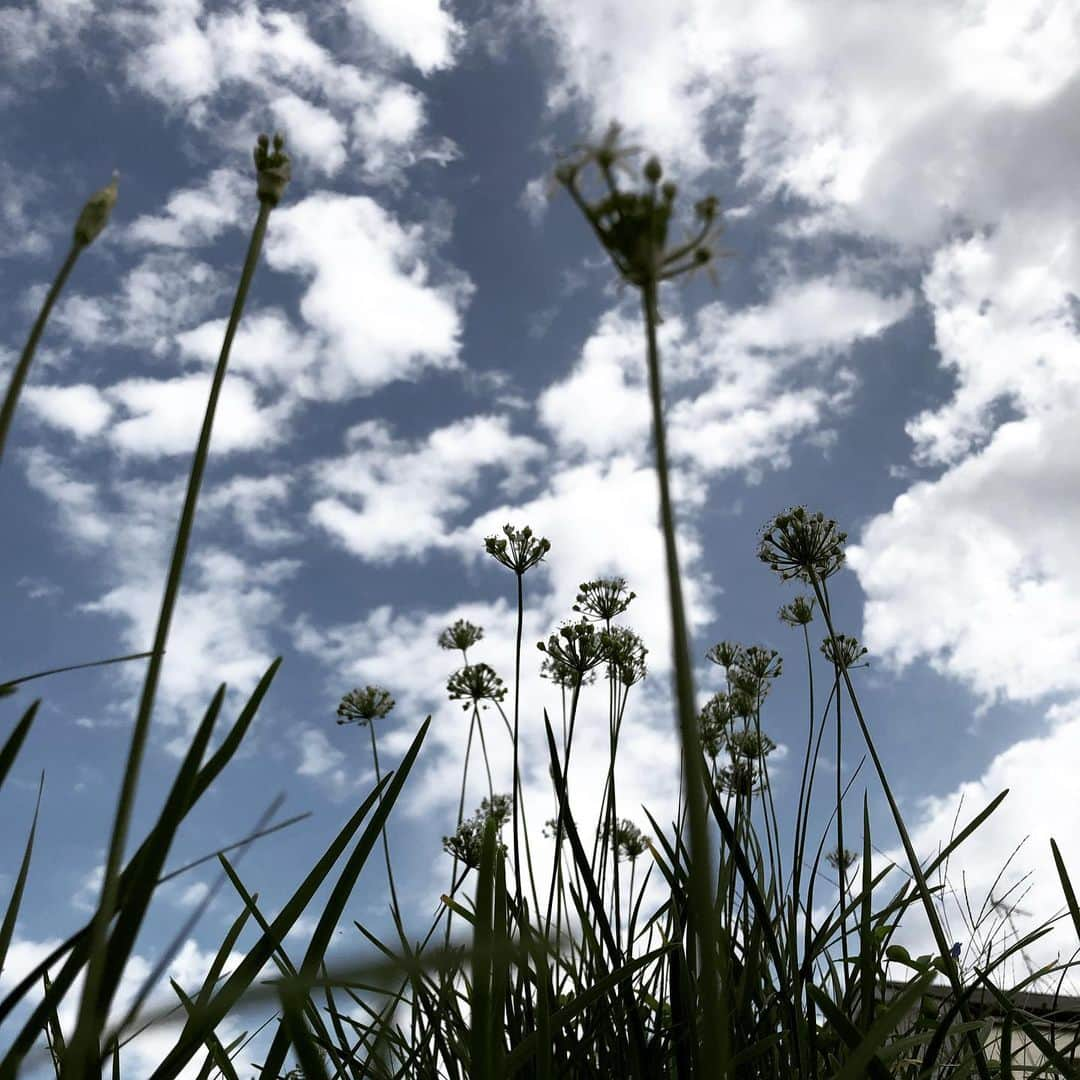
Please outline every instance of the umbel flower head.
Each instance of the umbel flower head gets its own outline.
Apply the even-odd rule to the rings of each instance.
[[[629,819],[623,818],[614,825],[612,845],[615,850],[616,858],[633,862],[648,849],[648,842],[640,829]]]
[[[510,817],[512,806],[510,796],[503,794],[488,798],[484,798],[479,809],[469,818],[460,823],[453,836],[443,836],[443,847],[446,852],[472,869],[479,868],[482,851],[484,833],[488,820],[494,820],[497,833]],[[497,850],[505,854],[507,849],[501,839],[497,839],[496,844]]]
[[[856,861],[856,854],[846,848],[842,850],[837,848],[826,854],[826,860],[834,870],[846,872]]]
[[[813,618],[813,609],[817,598],[798,596],[790,603],[781,607],[778,613],[780,619],[792,627],[809,625]]]
[[[610,578],[600,578],[580,584],[573,610],[586,618],[609,623],[625,612],[636,594],[628,590],[626,579],[620,576]]]
[[[619,147],[620,127],[613,122],[599,144],[582,146],[558,165],[554,178],[565,187],[586,218],[624,280],[639,287],[680,276],[694,269],[710,265],[716,254],[713,244],[720,232],[719,205],[715,196],[708,196],[695,204],[694,210],[698,223],[697,231],[683,243],[668,248],[668,234],[678,188],[671,181],[660,185],[664,170],[656,157],[649,157],[641,173],[646,185],[641,191],[622,191],[616,183],[615,169],[632,174],[626,160],[638,152],[638,147]],[[590,164],[598,169],[603,187],[602,196],[591,202],[583,193],[580,183],[583,172]]]
[[[578,622],[564,625],[554,634],[550,635],[547,642],[539,641],[537,647],[551,659],[561,664],[564,669],[574,673],[579,683],[586,674],[606,659],[606,649],[600,633],[592,622],[583,619]]]
[[[540,673],[541,677],[547,679],[564,688],[571,689],[580,685],[589,685],[596,681],[596,671],[592,670],[582,676],[572,668],[560,660],[550,656],[541,662]]]
[[[796,506],[778,515],[763,526],[757,557],[780,575],[782,580],[798,578],[810,585],[815,579],[822,581],[837,571],[845,561],[843,546],[848,534],[838,531],[836,520],[825,518],[821,511],[809,514],[804,506]]]
[[[858,665],[857,661],[868,652],[867,648],[861,646],[855,637],[837,633],[835,647],[832,636],[825,638],[820,647],[822,652],[828,660],[842,670],[858,666],[868,666],[868,664]]]
[[[529,525],[519,531],[507,523],[503,529],[504,537],[492,536],[485,538],[485,548],[488,554],[520,576],[539,563],[550,549],[550,543],[546,538],[535,537]]]
[[[761,790],[762,774],[755,759],[739,757],[733,759],[730,765],[720,768],[716,775],[716,785],[719,790],[738,795],[750,796]]]
[[[500,702],[505,698],[507,692],[502,680],[486,662],[472,665],[466,665],[453,674],[448,681],[447,690],[451,700],[464,700],[463,709],[468,710],[470,706],[487,707],[480,703],[485,701]]]
[[[722,691],[713,695],[702,708],[699,717],[699,736],[703,748],[710,758],[715,760],[725,745],[726,738],[735,716],[728,694]]]
[[[274,133],[271,151],[270,140],[266,134],[260,134],[253,154],[257,172],[257,189],[259,201],[269,203],[272,208],[278,204],[291,177],[291,160],[283,150],[284,140],[280,133]]]
[[[630,687],[643,680],[647,672],[645,658],[648,652],[639,636],[632,630],[626,627],[615,627],[600,632],[601,645],[605,652],[606,658],[618,681],[625,687]]]
[[[730,731],[727,737],[727,749],[734,759],[741,759],[757,761],[768,756],[776,748],[776,744],[765,734],[753,729]]]
[[[726,641],[722,641],[711,647],[705,655],[708,660],[728,670],[740,663],[743,650],[742,646],[736,643]]]
[[[395,701],[388,691],[378,686],[369,685],[361,689],[357,688],[352,690],[343,697],[337,709],[338,724],[356,722],[361,726],[365,726],[376,719],[384,718],[394,707]]]
[[[483,629],[464,619],[458,619],[453,624],[442,631],[438,639],[438,643],[444,650],[458,650],[464,653],[482,639],[484,634]]]
[[[74,242],[76,246],[84,247],[90,244],[100,233],[107,223],[118,196],[118,184],[119,172],[114,170],[110,182],[91,196],[82,209],[74,229]]]

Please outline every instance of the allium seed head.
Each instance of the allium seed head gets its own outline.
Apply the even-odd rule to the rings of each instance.
[[[337,709],[338,725],[354,722],[364,726],[376,719],[384,718],[394,708],[395,702],[389,692],[380,687],[369,685],[361,689],[357,688],[352,690],[343,697]]]
[[[500,702],[505,698],[507,692],[502,680],[486,662],[472,665],[466,665],[453,674],[446,685],[450,700],[464,700],[463,709],[467,710],[472,706],[487,707],[480,704],[485,701]]]
[[[840,569],[845,559],[843,546],[848,534],[838,531],[836,520],[825,518],[821,511],[810,515],[802,505],[790,509],[770,520],[762,529],[758,557],[780,575],[782,580],[798,578],[810,585],[815,579],[822,581]]]

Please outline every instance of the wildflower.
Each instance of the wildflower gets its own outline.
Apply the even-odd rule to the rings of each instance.
[[[861,646],[855,637],[842,634],[837,634],[835,647],[832,636],[825,638],[821,645],[821,650],[828,660],[842,670],[851,668],[855,666],[869,666],[856,664],[857,660],[868,653],[867,648]]]
[[[813,608],[817,598],[798,596],[790,604],[782,606],[779,610],[779,618],[791,626],[807,625],[813,620]]]
[[[518,531],[508,524],[503,527],[504,537],[490,536],[485,539],[485,548],[488,554],[520,576],[539,563],[550,549],[550,543],[546,538],[534,537],[529,525]]]
[[[636,594],[627,590],[626,578],[614,577],[612,578],[601,578],[588,582],[582,583],[572,609],[585,617],[608,623],[625,612]]]
[[[782,674],[782,660],[776,651],[757,646],[750,646],[743,649],[735,667],[729,677],[733,696],[742,694],[752,711],[760,709],[771,687],[771,682]],[[744,702],[738,702],[741,708]]]
[[[763,527],[758,552],[759,559],[765,562],[785,580],[797,577],[810,585],[815,580],[823,580],[837,571],[845,560],[843,544],[847,537],[846,533],[838,532],[836,520],[826,519],[820,511],[810,515],[803,506],[797,506],[778,515]]]
[[[395,702],[389,692],[380,687],[369,685],[361,689],[353,689],[344,696],[337,710],[338,724],[356,722],[361,726],[365,726],[374,720],[384,718],[394,708]]]
[[[733,758],[742,758],[747,760],[756,761],[768,756],[776,748],[776,744],[766,735],[757,730],[747,729],[728,733],[727,742],[728,749]]]
[[[631,820],[623,818],[614,825],[612,842],[617,858],[632,862],[647,850],[648,842],[639,828]]]
[[[727,641],[722,641],[711,647],[705,655],[707,659],[727,670],[739,664],[743,650],[741,645]]]
[[[759,791],[761,786],[761,776],[755,761],[749,759],[737,758],[729,765],[718,770],[716,777],[716,785],[719,790],[733,794],[752,795]]]
[[[596,681],[596,670],[591,670],[582,677],[571,667],[562,661],[552,657],[548,658],[541,662],[540,673],[541,677],[545,678],[564,688],[569,689],[579,685],[589,685]]]
[[[846,848],[842,850],[838,848],[826,854],[826,860],[833,869],[838,871],[845,872],[856,862],[856,854]]]
[[[648,651],[637,634],[627,627],[615,627],[601,632],[600,639],[608,663],[621,684],[625,687],[629,687],[644,679],[646,674],[645,657]]]
[[[463,709],[467,710],[471,706],[479,706],[482,701],[502,702],[507,692],[502,680],[486,662],[473,665],[466,665],[453,674],[447,682],[447,690],[451,700],[466,700]]]
[[[81,248],[89,245],[100,233],[107,223],[118,196],[118,171],[114,170],[110,183],[91,196],[86,203],[80,214],[74,229],[74,244]]]
[[[540,650],[575,674],[580,682],[587,672],[596,667],[606,659],[606,651],[601,636],[593,624],[584,619],[578,622],[562,626],[556,634],[550,635],[546,644],[542,641],[537,643]]]
[[[715,759],[725,744],[726,737],[735,715],[732,710],[728,694],[719,691],[708,700],[699,715],[699,736],[701,744],[710,758]]]
[[[619,146],[620,127],[613,123],[599,144],[579,148],[577,155],[561,162],[555,173],[556,180],[565,187],[584,215],[623,278],[638,287],[673,278],[710,263],[715,255],[710,241],[720,232],[718,200],[712,196],[699,200],[694,209],[700,225],[696,233],[688,242],[667,248],[668,234],[678,187],[670,182],[660,185],[664,170],[656,157],[648,158],[642,174],[647,186],[641,192],[623,191],[617,186],[614,169],[631,172],[625,160],[637,152],[637,148]],[[579,184],[581,173],[590,164],[598,167],[607,193],[592,203],[585,198]]]
[[[438,639],[438,644],[445,650],[460,650],[464,654],[479,641],[483,638],[484,633],[483,629],[464,619],[458,619],[453,624],[442,631]]]
[[[269,203],[272,208],[278,204],[291,177],[291,162],[289,157],[283,150],[284,140],[280,132],[273,135],[273,150],[268,149],[270,141],[265,134],[259,134],[254,152],[254,159],[257,171],[257,190],[259,201]]]
[[[500,794],[483,800],[479,809],[468,819],[461,822],[453,835],[443,837],[443,847],[446,852],[472,869],[477,869],[480,864],[484,834],[488,821],[494,820],[497,833],[507,821],[511,813],[511,800],[509,795]],[[505,854],[507,849],[501,839],[497,837],[496,844],[497,850]]]

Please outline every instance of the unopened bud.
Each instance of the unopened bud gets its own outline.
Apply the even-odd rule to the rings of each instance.
[[[645,164],[643,172],[646,180],[653,184],[657,183],[661,179],[663,171],[660,161],[656,156],[651,156]]]
[[[80,214],[74,229],[74,241],[77,245],[85,246],[91,243],[99,234],[107,223],[118,194],[118,172],[114,170],[111,182],[90,197]]]
[[[291,177],[291,164],[289,156],[283,151],[284,140],[280,133],[274,133],[272,151],[268,149],[270,140],[265,134],[259,134],[254,152],[254,156],[257,172],[257,190],[260,201],[267,202],[272,206],[277,205]]]
[[[662,193],[665,200],[669,202],[673,202],[677,193],[677,186],[674,182],[668,181],[662,187]]]

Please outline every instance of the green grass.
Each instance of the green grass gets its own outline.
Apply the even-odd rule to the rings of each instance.
[[[950,857],[1002,802],[1004,792],[959,828],[933,860],[919,861],[893,795],[850,674],[865,650],[833,626],[828,581],[843,569],[845,536],[831,519],[798,506],[779,514],[762,530],[756,556],[778,574],[809,589],[781,608],[781,620],[802,633],[810,705],[790,853],[783,852],[767,762],[774,745],[762,726],[762,711],[782,663],[773,650],[720,641],[703,655],[724,669],[725,689],[698,707],[676,544],[676,513],[668,483],[661,358],[656,333],[663,283],[713,265],[721,222],[716,199],[698,202],[691,239],[668,246],[678,191],[650,158],[639,190],[623,190],[615,180],[630,158],[613,127],[603,141],[561,161],[556,173],[623,280],[640,293],[672,631],[672,698],[683,780],[677,807],[656,807],[637,823],[620,812],[615,767],[626,709],[646,673],[646,644],[622,621],[635,596],[621,578],[583,583],[571,621],[541,645],[543,673],[561,688],[561,716],[540,715],[520,696],[526,575],[549,553],[549,541],[513,524],[483,542],[494,562],[510,571],[518,615],[512,688],[487,665],[470,659],[484,631],[459,620],[438,641],[463,659],[446,690],[471,716],[455,832],[444,838],[449,882],[420,938],[398,903],[386,823],[422,751],[430,717],[391,773],[379,767],[377,726],[395,704],[384,687],[356,688],[343,696],[338,722],[368,726],[377,782],[273,920],[265,915],[224,851],[215,854],[236,898],[236,918],[201,986],[172,986],[178,1002],[168,1013],[143,1009],[153,976],[123,1017],[113,1003],[173,845],[187,818],[236,753],[278,671],[274,661],[211,756],[208,748],[222,721],[224,687],[217,688],[150,831],[127,858],[131,816],[229,354],[271,217],[290,175],[282,143],[261,137],[256,152],[258,212],[194,456],[151,650],[79,666],[149,659],[111,832],[100,899],[94,915],[0,1001],[0,1023],[21,1006],[30,1013],[0,1057],[0,1080],[47,1054],[60,1078],[125,1074],[125,1045],[150,1023],[183,1021],[154,1077],[173,1077],[197,1062],[200,1077],[237,1075],[249,1040],[269,1024],[272,1034],[259,1076],[379,1078],[613,1077],[806,1078],[1012,1076],[1012,1048],[1021,1040],[1037,1043],[1058,1075],[1073,1075],[1076,1044],[1053,1046],[1014,999],[1026,983],[1003,986],[1004,963],[1050,929],[1046,924],[994,957],[961,970],[953,958],[942,896]],[[905,881],[895,893],[884,888],[891,865],[873,874],[869,799],[863,794],[860,853],[845,848],[846,788],[839,767],[844,728],[852,715],[903,847]],[[326,953],[360,873],[378,845],[385,865],[395,937],[389,941],[354,923],[370,958],[346,970],[328,968]],[[607,694],[609,757],[598,819],[576,817],[566,782],[582,694]],[[115,183],[88,203],[67,259],[36,320],[0,411],[0,454],[51,309],[79,254],[104,226],[116,195]],[[540,822],[522,792],[518,754],[522,724],[544,724],[555,814],[546,824],[551,862],[541,867],[533,842]],[[811,861],[807,844],[820,748],[831,719],[836,742],[831,819]],[[0,971],[8,952],[33,857],[37,806],[0,925]],[[301,960],[296,963],[282,943],[317,891],[329,883],[330,893]],[[1007,1033],[999,1059],[991,1059],[974,991],[985,989],[1000,1004]],[[934,935],[936,954],[913,958],[893,939],[903,919],[922,913]],[[33,701],[0,746],[0,787],[32,732],[39,701]],[[514,754],[511,792],[494,790],[487,740],[506,738]],[[267,1024],[224,1045],[215,1033],[224,1019],[262,1007]],[[830,693],[821,709],[808,626],[821,617]],[[838,878],[832,907],[815,922],[815,889],[823,856]],[[1056,843],[1050,842],[1072,927],[1080,938],[1080,908]],[[477,757],[489,794],[474,814],[465,814],[468,773]],[[82,977],[75,1026],[62,1031],[58,1006]],[[47,671],[0,682],[0,696],[12,696]],[[244,930],[256,935],[240,962],[225,967]],[[984,905],[965,928],[974,941],[992,916]],[[161,972],[184,940],[181,934],[157,961]],[[1063,977],[1073,964],[1053,964],[1035,974]],[[946,1004],[929,989],[945,981]],[[261,826],[240,847],[273,831]]]

